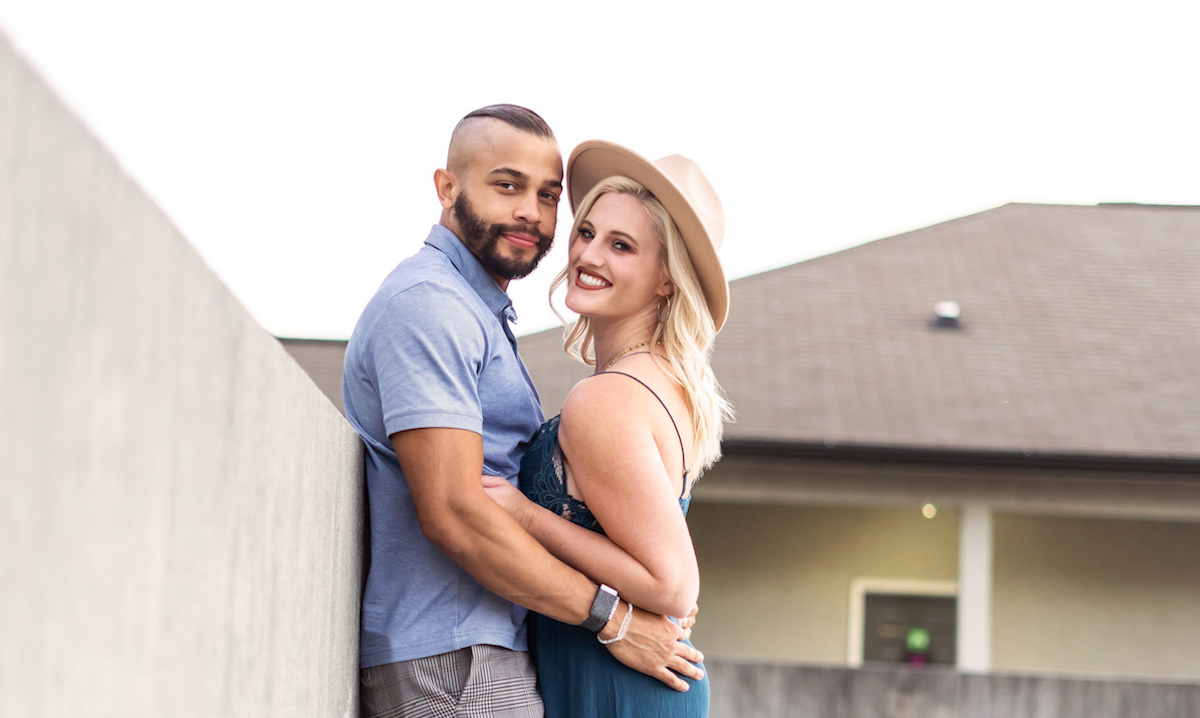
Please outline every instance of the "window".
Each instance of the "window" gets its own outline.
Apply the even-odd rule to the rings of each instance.
[[[955,582],[917,581],[861,578],[852,582],[851,595],[848,664],[859,667],[864,661],[903,663],[914,665],[956,665],[957,588]]]
[[[935,664],[954,665],[956,642],[956,599],[951,597],[867,593],[865,597],[863,644],[863,661],[901,662],[913,665]]]

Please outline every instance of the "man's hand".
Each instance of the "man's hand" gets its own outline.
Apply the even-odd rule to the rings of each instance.
[[[625,638],[606,646],[614,657],[626,666],[657,679],[677,691],[686,692],[689,686],[678,674],[697,680],[703,678],[703,671],[695,664],[704,661],[700,651],[682,642],[690,633],[690,629],[682,628],[663,616],[638,610],[634,614]],[[626,611],[619,610],[599,634],[602,639],[610,639],[616,636]],[[626,602],[626,610],[632,610]]]

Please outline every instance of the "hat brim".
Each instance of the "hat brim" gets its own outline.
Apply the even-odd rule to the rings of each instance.
[[[680,231],[703,292],[716,329],[723,327],[728,311],[728,285],[712,239],[705,225],[682,189],[654,163],[629,149],[611,142],[600,140],[590,140],[582,143],[574,149],[567,163],[567,190],[572,212],[576,211],[579,203],[595,186],[608,177],[620,175],[636,180],[647,188],[664,206]]]

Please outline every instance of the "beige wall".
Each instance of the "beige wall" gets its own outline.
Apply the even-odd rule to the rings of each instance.
[[[1066,517],[996,515],[994,520],[993,667],[994,672],[1134,677],[1197,681],[1200,672],[1200,523]],[[861,577],[943,581],[957,580],[958,516],[943,508],[934,520],[926,520],[915,510],[797,506],[762,506],[696,500],[689,519],[702,571],[701,614],[693,639],[707,655],[722,658],[756,658],[803,663],[844,664],[847,657],[850,582]]]
[[[360,443],[339,414],[272,337],[258,327],[192,248],[105,151],[17,57],[0,34],[0,444],[0,716],[156,716],[163,715],[354,716],[362,503]]]
[[[693,640],[706,655],[846,664],[848,617],[851,581],[862,577],[954,581],[957,573],[957,516],[945,510],[932,520],[922,517],[916,507],[911,510],[762,506],[695,501],[688,516],[701,568],[700,614]]]
[[[993,667],[998,671],[1066,673],[1200,679],[1200,524],[1190,523],[1000,516],[995,519],[996,542],[994,603]]]

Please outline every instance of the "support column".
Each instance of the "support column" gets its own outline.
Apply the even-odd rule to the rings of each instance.
[[[981,503],[968,503],[962,507],[960,515],[957,617],[957,666],[960,671],[971,673],[985,673],[991,670],[992,596],[993,564],[993,528],[991,507]]]

